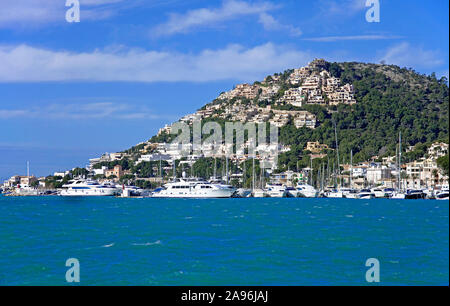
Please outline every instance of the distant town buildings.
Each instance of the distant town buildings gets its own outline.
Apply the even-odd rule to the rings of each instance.
[[[306,149],[306,150],[311,152],[314,153],[319,153],[325,150],[327,150],[329,149],[328,145],[324,144],[320,144],[319,142],[307,142]]]
[[[118,165],[115,165],[113,169],[109,169],[104,172],[106,177],[107,178],[112,177],[116,177],[114,178],[120,179],[122,177],[123,173],[123,171],[122,166]]]

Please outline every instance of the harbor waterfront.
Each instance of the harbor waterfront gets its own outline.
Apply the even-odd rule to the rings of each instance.
[[[374,285],[365,280],[367,258],[377,258],[380,263],[380,285],[449,285],[449,206],[447,201],[377,199],[365,200],[318,198],[184,199],[90,197],[0,197],[0,285],[65,285],[66,259],[77,258],[80,263],[81,285]]]

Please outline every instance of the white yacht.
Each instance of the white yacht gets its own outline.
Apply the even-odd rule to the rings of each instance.
[[[217,184],[213,184],[203,180],[193,179],[180,179],[180,180],[166,184],[161,188],[156,189],[153,193],[151,197],[160,198],[231,198],[236,191],[236,188],[227,185]]]
[[[266,192],[269,197],[273,197],[278,198],[286,197],[287,195],[286,187],[284,185],[280,184],[267,184],[266,187]]]
[[[250,197],[252,192],[251,189],[239,188],[236,192],[234,196],[237,197],[241,198],[245,198]]]
[[[343,197],[346,198],[356,199],[359,198],[359,194],[357,190],[350,188],[342,188],[341,190],[343,194]]]
[[[325,192],[325,197],[330,198],[343,198],[344,196],[343,192],[340,190],[333,190]]]
[[[375,198],[375,194],[369,189],[361,189],[358,195],[359,200],[360,199],[371,199]]]
[[[299,192],[296,188],[292,187],[286,187],[286,196],[289,197],[299,197],[300,193]]]
[[[404,199],[406,198],[406,194],[400,191],[396,191],[394,192],[393,192],[391,197],[389,198],[394,199]]]
[[[418,190],[408,189],[405,195],[405,199],[415,199],[413,200],[420,199],[425,199],[426,195],[425,194],[422,190]]]
[[[394,188],[384,188],[384,192],[386,193],[387,197],[388,198],[392,198],[393,194],[394,196],[395,190]]]
[[[298,196],[301,197],[310,198],[314,198],[318,196],[318,191],[312,186],[308,184],[304,183],[300,183],[298,184],[297,184],[296,188],[298,191]]]
[[[374,194],[375,198],[387,198],[388,196],[388,194],[383,190],[385,189],[379,188],[373,188],[372,187],[371,192]]]
[[[115,186],[111,185],[100,184],[96,181],[92,180],[84,180],[80,179],[72,181],[68,184],[62,185],[63,189],[60,193],[61,196],[113,196],[119,193],[119,190]]]
[[[268,195],[264,189],[254,189],[252,192],[252,196],[255,198],[261,198],[268,197]]]
[[[444,185],[439,192],[437,192],[435,197],[437,201],[438,200],[449,200],[449,187],[448,185]]]

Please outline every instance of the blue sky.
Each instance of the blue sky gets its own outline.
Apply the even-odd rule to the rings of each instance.
[[[66,23],[65,0],[0,0],[0,180],[15,174],[25,174],[27,160],[31,161],[31,172],[36,175],[46,175],[56,171],[85,165],[89,159],[105,152],[121,151],[154,135],[159,127],[199,108],[236,84],[258,80],[269,74],[304,65],[317,56],[331,61],[384,62],[412,68],[421,73],[436,72],[437,76],[448,76],[449,38],[449,4],[447,0],[422,1],[380,0],[380,23],[367,23],[365,0],[269,1],[231,0],[186,1],[168,0],[80,0],[81,18],[79,23]]]

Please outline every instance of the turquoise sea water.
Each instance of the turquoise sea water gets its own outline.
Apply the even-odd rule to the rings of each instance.
[[[365,285],[366,262],[367,258],[378,258],[380,265],[381,285],[449,285],[449,202],[425,200],[409,201],[396,200],[296,199],[224,199],[218,200],[87,198],[38,197],[37,198],[0,197],[0,285],[65,285],[66,262],[67,258],[76,258],[80,261],[81,285]]]

